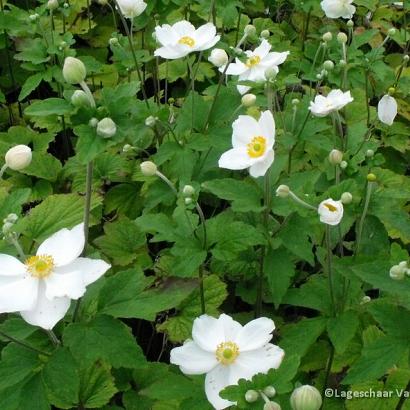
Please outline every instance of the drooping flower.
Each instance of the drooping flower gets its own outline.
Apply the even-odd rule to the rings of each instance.
[[[315,96],[315,100],[310,102],[309,110],[310,110],[312,114],[318,117],[322,117],[326,116],[330,113],[335,112],[339,110],[349,103],[353,101],[353,99],[351,96],[350,91],[344,92],[338,89],[338,90],[331,90],[327,97],[320,95]]]
[[[323,0],[320,4],[327,17],[335,19],[341,17],[347,19],[351,19],[356,11],[356,7],[352,4],[354,0]]]
[[[117,0],[118,5],[124,17],[131,19],[138,16],[142,14],[145,9],[146,9],[147,5],[143,0]]]
[[[71,229],[61,229],[43,242],[39,247],[35,256],[31,256],[23,263],[8,254],[0,254],[0,313],[10,312],[20,312],[24,320],[33,325],[39,326],[45,329],[52,329],[58,321],[62,319],[70,307],[70,299],[77,299],[83,296],[86,290],[86,286],[94,282],[102,276],[110,267],[105,261],[80,257],[85,244],[83,223]]]
[[[395,99],[391,95],[385,94],[378,103],[378,107],[377,111],[379,120],[383,123],[390,126],[392,125],[397,114],[397,103]]]
[[[326,224],[331,225],[338,225],[342,219],[344,210],[343,205],[341,201],[335,201],[330,198],[325,200],[320,203],[318,209],[318,213],[320,217],[320,221]]]
[[[289,51],[283,52],[270,52],[272,45],[265,39],[263,39],[260,45],[252,51],[250,50],[245,51],[247,61],[243,62],[240,59],[236,58],[235,63],[230,64],[227,69],[226,74],[239,76],[239,81],[251,81],[253,82],[266,81],[265,71],[268,69],[273,69],[276,73],[280,72],[278,66],[284,62],[289,54]],[[243,94],[249,91],[250,87],[241,85],[237,86],[239,92]],[[225,66],[220,68],[220,72],[224,72]]]
[[[220,36],[216,34],[216,27],[211,23],[204,24],[197,29],[188,21],[183,20],[172,25],[165,24],[155,28],[155,33],[157,41],[161,44],[161,47],[155,50],[154,55],[167,59],[177,59],[185,56],[193,52],[206,50],[214,46],[219,41]]]
[[[273,147],[275,140],[275,122],[271,111],[264,111],[261,115],[259,121],[248,115],[240,115],[236,121],[232,125],[233,130],[232,143],[233,148],[223,153],[219,160],[219,167],[234,170],[240,170],[249,168],[249,172],[251,176],[256,177],[263,176],[269,168],[274,160],[274,152]]]
[[[240,378],[251,379],[256,373],[267,373],[270,369],[279,367],[284,356],[284,351],[277,346],[270,343],[275,326],[272,320],[264,317],[253,320],[244,326],[235,321],[229,315],[221,314],[218,319],[203,314],[193,322],[192,336],[193,340],[187,340],[183,346],[172,349],[171,354],[171,363],[178,365],[183,373],[192,375],[206,373],[205,386],[205,391],[208,399],[215,409],[223,409],[236,403],[222,399],[219,394],[226,386],[236,384]]]

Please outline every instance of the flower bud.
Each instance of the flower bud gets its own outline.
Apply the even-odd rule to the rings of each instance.
[[[189,185],[185,185],[183,188],[183,195],[186,197],[190,197],[195,194],[195,188],[193,186]]]
[[[242,105],[246,107],[250,107],[254,105],[255,105],[256,100],[256,96],[253,94],[249,93],[244,95],[241,100]]]
[[[159,118],[152,116],[148,116],[150,117],[147,117],[145,121],[145,125],[149,127],[153,127],[156,123],[158,119]]]
[[[300,100],[296,98],[294,100],[293,98],[291,102],[293,106],[296,106],[300,104]]]
[[[320,410],[322,403],[322,398],[320,393],[315,387],[308,385],[304,385],[295,389],[292,393],[290,400],[291,406],[293,410]]]
[[[88,125],[93,128],[97,127],[99,121],[98,120],[98,119],[93,117],[93,118],[90,119]]]
[[[249,403],[256,402],[258,400],[259,396],[258,392],[254,390],[248,390],[245,394],[245,401]]]
[[[347,64],[346,60],[342,59],[339,61],[340,68],[341,66],[342,68],[346,66]]]
[[[65,2],[64,4],[63,2],[63,7],[66,9],[68,9],[70,5],[68,4],[70,3]]]
[[[376,175],[372,173],[369,173],[367,176],[367,181],[370,182],[375,182],[377,179]]]
[[[190,197],[186,198],[185,197],[185,201],[184,199],[186,205],[190,205],[193,201],[192,198],[188,198]]]
[[[278,71],[274,67],[270,67],[265,70],[265,78],[268,80],[274,80],[276,78]]]
[[[329,154],[328,158],[330,163],[333,165],[336,165],[341,164],[341,163],[343,159],[343,153],[340,151],[336,149],[333,149]]]
[[[372,158],[374,155],[374,150],[370,149],[368,149],[365,154],[367,158]]]
[[[407,63],[408,62],[410,58],[409,55],[408,56],[407,54],[403,56],[403,61]]]
[[[337,41],[341,44],[346,43],[348,39],[346,34],[343,32],[339,32],[337,36]]]
[[[371,301],[371,297],[370,297],[366,295],[364,296],[363,297],[360,303],[361,305],[369,303]]]
[[[282,198],[285,198],[289,196],[290,190],[288,186],[286,185],[281,185],[277,188],[276,192],[276,196],[278,196]]]
[[[76,58],[72,57],[66,57],[64,62],[63,71],[63,76],[66,82],[70,84],[76,84],[80,83],[84,81],[86,76],[86,70],[85,66],[82,61]]]
[[[276,388],[275,390],[274,386],[267,386],[263,391],[263,392],[267,397],[272,398],[276,395]]]
[[[316,75],[316,79],[319,80],[321,80],[323,77],[324,76],[320,73]]]
[[[58,0],[48,0],[47,5],[47,9],[50,10],[54,10],[58,8],[59,6]]]
[[[345,160],[341,161],[339,166],[342,170],[346,169],[348,165],[347,161],[343,161]]]
[[[117,46],[119,43],[119,41],[117,37],[113,37],[109,39],[109,45],[113,47]]]
[[[391,96],[393,96],[395,94],[396,90],[394,87],[390,87],[388,90],[388,94]]]
[[[408,267],[407,261],[401,261],[398,265],[399,267],[403,269],[407,269]]]
[[[5,219],[4,221],[5,223],[7,222],[14,223],[18,220],[18,216],[14,213],[10,213]]]
[[[348,26],[346,27],[352,28],[354,27],[354,23],[353,20],[349,19],[346,24]]]
[[[90,106],[90,102],[88,97],[86,93],[82,90],[75,90],[71,97],[71,103],[76,107],[83,107]]]
[[[113,137],[116,133],[117,129],[117,127],[115,123],[111,118],[107,117],[104,118],[98,122],[97,126],[96,131],[98,135],[104,138],[109,138]]]
[[[256,29],[254,25],[250,25],[250,24],[246,26],[245,25],[244,34],[247,36],[251,36],[256,35]]]
[[[266,29],[260,32],[262,33],[260,34],[262,38],[266,39],[269,38],[270,34],[270,31]]]
[[[122,149],[123,152],[126,153],[131,151],[135,149],[134,148],[133,146],[129,144],[125,144]]]
[[[145,161],[141,163],[140,166],[141,171],[144,176],[153,176],[156,174],[157,170],[157,166],[151,161]]]
[[[340,199],[343,204],[349,204],[351,203],[353,198],[351,193],[349,192],[345,192],[341,194],[341,199]]]
[[[333,36],[331,32],[325,32],[327,33],[323,34],[322,39],[324,42],[330,42],[332,40]]]
[[[217,48],[213,49],[208,59],[211,63],[217,67],[225,66],[228,62],[228,56],[225,50]]]
[[[389,272],[390,278],[394,280],[402,280],[405,278],[406,270],[407,269],[404,269],[398,265],[393,265],[395,266],[392,266]]]
[[[396,33],[396,29],[394,28],[390,28],[388,31],[388,35],[390,36],[394,36]]]
[[[324,69],[328,70],[329,71],[330,71],[334,69],[334,65],[333,61],[329,60],[326,60],[323,64]]]
[[[5,222],[2,227],[2,231],[3,235],[7,235],[8,234],[12,231],[14,224],[10,222]]]
[[[269,401],[264,404],[263,410],[281,410],[281,406],[277,403],[272,401]]]
[[[17,145],[8,150],[5,156],[5,162],[8,168],[17,171],[21,170],[29,166],[32,160],[32,153],[31,148],[25,145]]]
[[[37,21],[39,18],[39,14],[35,13],[33,15],[32,13],[29,17],[30,21],[33,22]]]

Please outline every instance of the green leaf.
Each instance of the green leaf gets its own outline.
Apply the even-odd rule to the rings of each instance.
[[[347,311],[334,318],[330,318],[327,323],[327,329],[330,339],[336,350],[337,354],[343,354],[346,349],[353,338],[356,332],[359,325],[359,321],[356,312],[352,311]]]
[[[37,101],[33,103],[25,109],[25,115],[36,116],[62,115],[71,113],[72,107],[69,102],[63,99],[57,98],[48,98],[48,99]]]
[[[136,367],[145,361],[144,355],[135,340],[129,328],[120,321],[105,315],[101,315],[87,323],[73,323],[67,326],[63,334],[64,345],[68,347],[76,359],[84,365],[93,363],[97,360],[104,360],[111,364],[116,368],[122,367],[131,368]]]
[[[25,339],[38,330],[23,320],[24,319],[18,318],[10,317],[0,324],[0,331],[20,341]],[[0,334],[0,340],[3,340],[9,342],[10,340],[4,337],[4,339]]]
[[[41,82],[43,78],[43,73],[37,73],[27,78],[21,89],[20,93],[17,100],[21,101],[25,98],[33,91],[38,87]]]
[[[58,175],[62,168],[60,161],[50,154],[46,153],[33,152],[32,162],[29,166],[21,171],[25,174],[35,176],[52,182],[56,181]]]

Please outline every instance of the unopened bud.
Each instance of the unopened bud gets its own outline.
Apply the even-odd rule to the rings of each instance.
[[[3,235],[6,235],[13,231],[12,230],[14,225],[14,224],[10,222],[5,222],[2,227],[2,231]]]
[[[193,201],[192,198],[189,197],[184,199],[186,205],[190,205]]]
[[[97,126],[96,131],[98,135],[104,138],[109,138],[113,137],[116,133],[117,129],[117,127],[115,123],[111,118],[107,117],[104,118],[98,122]]]
[[[63,5],[64,8],[67,9],[68,9],[70,5],[68,4],[70,3],[65,2]]]
[[[276,402],[270,401],[264,404],[263,410],[281,410],[281,406]]]
[[[18,220],[18,216],[14,213],[10,213],[5,219],[4,222],[7,222],[14,223]]]
[[[255,105],[256,99],[256,95],[252,94],[246,94],[242,97],[241,101],[242,105],[246,107],[250,107],[254,105]]]
[[[341,66],[342,68],[346,66],[347,64],[346,60],[342,59],[339,61],[340,68]]]
[[[396,33],[396,29],[394,28],[390,28],[388,31],[388,35],[390,36],[394,36]]]
[[[339,32],[337,36],[337,41],[342,44],[347,42],[348,39],[346,34],[343,32]]]
[[[388,90],[388,94],[391,96],[393,96],[395,94],[396,90],[394,87],[390,87]]]
[[[330,163],[333,165],[336,165],[341,164],[341,163],[343,159],[343,153],[340,151],[336,149],[333,149],[329,154],[328,158]]]
[[[29,17],[30,21],[33,22],[37,21],[39,18],[39,14],[35,13],[33,15],[32,13]]]
[[[320,393],[315,387],[308,385],[304,385],[295,389],[292,393],[290,400],[291,406],[293,410],[319,410],[322,405],[322,398]]]
[[[52,10],[54,10],[58,8],[59,6],[58,0],[48,0],[47,5],[47,9]]]
[[[390,278],[394,280],[402,280],[405,278],[406,270],[407,269],[404,269],[398,265],[393,265],[395,266],[392,266],[389,272]]]
[[[225,66],[228,62],[228,56],[225,50],[217,48],[213,49],[208,59],[211,63],[217,67]]]
[[[266,29],[261,32],[261,37],[265,39],[269,38],[270,34],[269,30]]]
[[[83,107],[90,106],[90,102],[88,97],[86,93],[82,90],[75,90],[71,97],[71,103],[76,107]]]
[[[333,61],[329,60],[326,60],[323,64],[324,69],[329,70],[327,71],[332,71],[334,69],[334,65]]]
[[[366,152],[366,154],[365,154],[367,158],[372,158],[374,155],[374,150],[370,149],[369,148]]]
[[[341,161],[339,166],[342,170],[346,169],[348,165],[347,161],[343,161],[345,160]]]
[[[403,56],[403,60],[404,62],[408,62],[410,58],[409,55],[408,56],[407,54]]]
[[[66,57],[64,62],[63,71],[63,76],[66,82],[70,84],[76,84],[80,83],[84,81],[86,76],[86,69],[84,63],[80,60],[76,58],[72,57]]]
[[[282,198],[285,198],[289,196],[290,190],[288,186],[286,185],[281,185],[277,188],[276,192],[276,196],[278,196]]]
[[[267,397],[272,398],[276,395],[276,388],[275,390],[274,386],[267,386],[263,391],[263,392]]]
[[[293,98],[291,102],[293,106],[296,106],[300,104],[300,100],[296,98],[294,100]]]
[[[185,185],[183,188],[183,195],[186,197],[190,197],[195,194],[195,190],[193,186],[189,185]]]
[[[149,127],[153,127],[156,123],[158,119],[159,118],[152,116],[148,116],[150,117],[147,117],[145,121],[145,125]]]
[[[245,400],[249,403],[256,402],[258,400],[259,396],[258,392],[254,390],[248,390],[245,394]]]
[[[129,144],[125,144],[122,149],[123,152],[126,153],[131,151],[135,149],[134,148],[133,146]]]
[[[369,303],[371,301],[371,297],[370,297],[366,295],[364,296],[363,297],[360,303],[361,305]]]
[[[377,179],[376,175],[372,173],[369,173],[367,176],[367,181],[370,182],[375,182]]]
[[[256,29],[254,25],[247,25],[246,27],[245,25],[244,34],[247,36],[251,36],[256,35]]]
[[[117,37],[113,37],[109,39],[109,45],[113,47],[117,46],[119,43],[119,41]]]
[[[354,23],[353,20],[349,19],[346,24],[348,28],[352,28],[354,27]]]
[[[93,117],[93,118],[90,119],[88,123],[89,126],[93,128],[97,127],[99,121],[98,120],[98,119]]]
[[[322,39],[324,42],[330,42],[332,40],[333,36],[331,32],[325,32],[327,33],[323,34]]]
[[[144,176],[153,176],[156,174],[157,170],[157,166],[151,161],[145,161],[141,163],[140,166],[141,171]]]
[[[25,145],[17,145],[8,150],[5,156],[5,163],[7,166],[9,168],[16,171],[20,171],[30,165],[32,158],[32,153],[31,148]]]
[[[351,203],[353,198],[351,193],[349,192],[343,192],[341,196],[341,202],[344,204],[349,204]]]

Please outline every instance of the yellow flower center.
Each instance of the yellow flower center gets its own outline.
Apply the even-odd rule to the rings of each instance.
[[[192,48],[195,44],[195,40],[191,37],[187,36],[184,36],[180,38],[178,42],[179,44],[183,44],[188,46]]]
[[[262,136],[255,136],[249,144],[247,144],[247,152],[250,157],[255,158],[261,157],[265,152],[266,150],[266,139]]]
[[[260,63],[261,59],[258,55],[254,55],[256,56],[249,57],[246,61],[246,63],[245,65],[249,68],[250,68]]]
[[[224,343],[220,343],[217,347],[216,353],[216,357],[219,362],[224,365],[232,364],[236,359],[239,354],[239,347],[233,342],[222,342]]]
[[[337,210],[337,208],[331,204],[327,203],[324,204],[324,205],[328,210],[332,212],[336,212]]]
[[[25,263],[27,271],[34,277],[40,278],[44,278],[50,275],[54,268],[54,260],[52,256],[46,255],[39,255],[33,256],[28,258]]]

